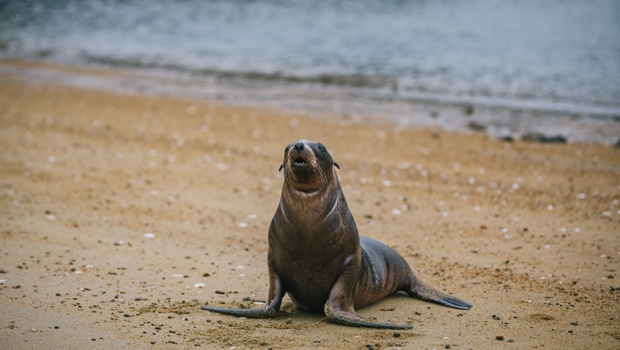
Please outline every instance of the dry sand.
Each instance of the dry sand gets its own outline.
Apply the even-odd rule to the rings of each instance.
[[[552,145],[496,141],[483,134],[468,135],[429,129],[395,130],[393,126],[365,124],[299,115],[262,108],[230,107],[207,101],[155,96],[140,96],[62,86],[0,74],[0,349],[166,348],[263,349],[308,348],[373,349],[471,349],[620,349],[620,213],[620,156],[617,148],[587,144]],[[200,310],[202,304],[247,307],[266,298],[267,229],[279,200],[281,180],[278,170],[286,144],[301,138],[323,142],[340,165],[339,178],[361,234],[380,240],[402,254],[421,279],[475,305],[467,312],[397,295],[357,311],[364,317],[381,322],[413,325],[413,330],[395,331],[345,327],[326,322],[324,316],[301,312],[285,297],[282,315],[271,319],[241,319]]]

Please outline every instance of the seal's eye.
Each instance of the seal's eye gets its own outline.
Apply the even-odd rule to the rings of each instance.
[[[322,155],[325,155],[327,152],[325,148],[322,144],[319,144],[318,146],[318,150],[320,151]]]
[[[288,152],[291,146],[289,144],[285,149],[284,154],[286,155]]]

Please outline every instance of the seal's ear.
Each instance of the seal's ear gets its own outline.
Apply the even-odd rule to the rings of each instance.
[[[339,170],[340,168],[340,167],[335,161],[334,164]]]
[[[284,165],[282,164],[279,168],[278,172],[279,171],[281,171]]]

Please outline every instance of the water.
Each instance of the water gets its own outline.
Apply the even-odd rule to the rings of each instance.
[[[317,108],[327,99],[330,110],[390,112],[410,124],[420,124],[420,110],[433,112],[435,105],[475,106],[475,116],[485,122],[485,107],[492,114],[503,108],[511,111],[509,115],[548,114],[610,119],[620,117],[620,2],[615,0],[565,1],[561,0],[381,1],[282,1],[272,0],[240,1],[189,0],[183,1],[110,1],[102,0],[48,1],[0,1],[0,57],[31,58],[76,65],[103,65],[169,74],[183,80],[185,85],[218,84],[222,86],[239,85],[248,88],[237,99],[278,101],[301,108]],[[497,125],[515,128],[514,123],[495,121]],[[426,102],[427,108],[411,106]],[[449,110],[444,115],[457,113]]]

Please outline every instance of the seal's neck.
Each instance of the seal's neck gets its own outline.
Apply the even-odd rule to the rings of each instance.
[[[341,191],[337,176],[336,173],[330,182],[314,191],[307,192],[298,190],[286,181],[284,182],[282,190],[282,204],[285,208],[290,219],[302,218],[304,221],[317,219],[322,217],[329,209],[335,205],[340,195],[335,193]]]

